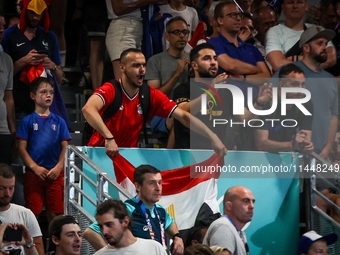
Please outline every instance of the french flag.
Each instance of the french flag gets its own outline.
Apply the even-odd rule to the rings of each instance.
[[[213,213],[219,212],[219,206],[217,200],[217,180],[220,176],[220,172],[207,172],[203,170],[209,167],[224,166],[224,158],[219,159],[216,153],[204,161],[196,164],[176,169],[161,171],[162,179],[162,198],[158,203],[165,207],[170,216],[174,218],[179,229],[180,230],[188,229],[194,226],[196,217],[203,203],[205,203],[209,206]],[[131,194],[135,197],[136,193],[133,178],[135,167],[122,156],[119,154],[116,158],[112,158],[117,182]],[[121,200],[123,201],[127,198],[120,196]],[[201,168],[201,172],[197,170]]]

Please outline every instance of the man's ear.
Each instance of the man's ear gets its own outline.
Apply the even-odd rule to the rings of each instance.
[[[303,48],[303,52],[305,52],[309,53],[310,51],[310,45],[308,44],[304,44],[302,48]]]
[[[127,228],[129,224],[130,220],[131,219],[127,216],[126,215],[122,221],[122,223],[123,227]]]
[[[121,63],[120,62],[119,67],[121,72],[124,73],[125,71],[125,65]]]
[[[193,61],[192,60],[191,65],[192,69],[194,70],[198,70],[198,66],[197,62]]]
[[[52,237],[52,241],[57,247],[59,245],[59,241],[57,237],[53,235]]]
[[[134,183],[136,190],[137,194],[138,194],[141,188],[141,185],[137,182]]]
[[[30,92],[30,98],[33,100],[35,100],[35,96],[37,96],[32,92]]]
[[[223,17],[219,17],[218,19],[217,17],[217,24],[220,26],[224,25],[223,24]]]
[[[230,211],[232,208],[232,202],[230,201],[226,201],[225,205],[225,209],[228,211]]]
[[[165,38],[169,43],[170,38],[169,40],[170,34],[171,33],[166,32],[165,34]]]

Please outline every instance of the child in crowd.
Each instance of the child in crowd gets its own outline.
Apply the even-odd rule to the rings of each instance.
[[[63,202],[64,198],[64,156],[68,142],[71,138],[64,120],[60,117],[50,112],[49,108],[53,102],[54,92],[54,84],[47,78],[40,77],[33,80],[30,86],[30,97],[35,103],[35,111],[30,114],[23,119],[17,133],[17,137],[19,140],[19,154],[26,166],[26,171],[24,185],[24,195],[26,202],[26,207],[30,209],[37,216],[41,213],[44,197],[45,199],[46,215],[49,222],[58,214],[62,214],[64,210]]]

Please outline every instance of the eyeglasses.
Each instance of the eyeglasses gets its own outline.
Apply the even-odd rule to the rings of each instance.
[[[189,34],[190,32],[191,31],[185,29],[183,30],[178,30],[170,31],[167,33],[171,33],[177,36],[180,36],[181,33],[185,36]]]
[[[233,13],[229,13],[223,16],[229,16],[234,19],[236,19],[238,15],[241,19],[244,17],[244,13],[240,12],[231,12]]]

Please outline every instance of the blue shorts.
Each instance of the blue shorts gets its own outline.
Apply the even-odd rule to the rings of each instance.
[[[167,134],[169,134],[169,131],[166,126],[166,119],[168,118],[164,118],[156,116],[152,118],[150,124],[153,132],[157,133],[160,132]]]

